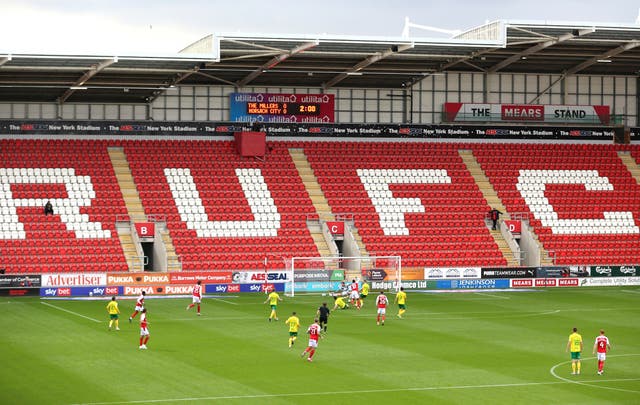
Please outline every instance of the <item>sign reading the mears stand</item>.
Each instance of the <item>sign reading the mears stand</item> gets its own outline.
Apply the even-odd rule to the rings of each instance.
[[[610,107],[602,105],[585,106],[581,105],[541,105],[519,104],[488,104],[466,103],[444,103],[445,121],[452,122],[531,122],[564,123],[599,124],[608,125],[610,120]]]

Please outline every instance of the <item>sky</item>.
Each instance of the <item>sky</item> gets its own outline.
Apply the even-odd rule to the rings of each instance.
[[[413,23],[448,30],[466,30],[494,20],[515,20],[616,23],[621,24],[636,24],[640,9],[640,0],[595,1],[591,0],[513,0],[509,1],[481,0],[440,1],[422,0],[229,0],[100,0],[0,0],[0,53],[92,54],[97,55],[156,54],[171,55],[201,38],[214,33],[240,33],[371,36],[396,37],[401,36],[406,16]],[[409,35],[416,37],[442,37],[447,34],[413,28]]]

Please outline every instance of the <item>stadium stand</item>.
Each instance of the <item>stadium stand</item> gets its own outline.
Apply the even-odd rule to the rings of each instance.
[[[633,216],[640,209],[640,187],[617,153],[626,151],[638,162],[640,150],[634,146],[596,144],[450,143],[287,141],[269,142],[269,155],[263,160],[239,157],[233,141],[181,140],[31,140],[3,139],[0,160],[0,256],[7,273],[124,271],[128,269],[115,229],[116,216],[128,214],[107,151],[107,146],[123,146],[146,214],[165,217],[177,254],[182,258],[183,270],[236,270],[265,268],[283,269],[283,258],[320,255],[305,223],[309,215],[317,214],[289,153],[290,148],[303,149],[333,213],[350,213],[370,255],[401,255],[405,267],[502,266],[507,264],[483,219],[490,208],[459,155],[459,150],[471,150],[508,212],[528,218],[534,232],[558,265],[633,264],[640,253],[639,228]],[[45,201],[52,201],[55,215],[43,215]]]
[[[123,271],[128,269],[115,229],[116,216],[127,213],[104,143],[99,141],[48,140],[17,140],[5,139],[0,141],[0,176],[2,185],[0,203],[0,253],[5,271],[11,273],[69,272],[100,271]],[[43,208],[46,202],[51,201],[55,215],[44,215]]]
[[[640,200],[640,187],[616,154],[618,150],[625,150],[624,146],[585,144],[478,144],[473,147],[474,153],[510,213],[526,213],[534,230],[546,250],[555,253],[555,264],[626,264],[635,263],[640,252],[639,229],[632,214],[637,213]]]
[[[303,145],[333,212],[352,213],[357,227],[370,254],[375,255],[401,255],[405,267],[432,266],[507,265],[484,223],[484,217],[489,208],[458,154],[459,144],[433,143],[310,142]]]
[[[263,161],[241,157],[236,153],[234,143],[227,141],[135,141],[125,143],[125,150],[147,215],[165,216],[176,251],[181,257],[184,270],[226,269],[263,269],[267,258],[266,268],[284,268],[283,258],[294,256],[318,256],[318,251],[306,226],[306,216],[314,210],[307,193],[284,144],[274,142],[268,158]]]

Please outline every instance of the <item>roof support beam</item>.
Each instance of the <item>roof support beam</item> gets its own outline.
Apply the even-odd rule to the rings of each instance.
[[[600,60],[605,60],[611,57],[640,46],[640,41],[631,41],[627,43],[618,47],[612,49],[600,55],[591,58],[567,70],[566,74],[569,75],[574,74],[596,63]]]
[[[288,51],[275,56],[267,62],[250,73],[245,77],[239,81],[238,80],[237,87],[243,87],[252,81],[260,75],[265,71],[273,68],[287,59],[291,56],[297,54],[314,47],[318,46],[320,42],[319,40],[315,40],[315,41],[304,43]]]
[[[12,60],[12,59],[11,55],[9,55],[5,57],[0,57],[0,66],[1,66]]]
[[[639,46],[640,46],[640,41],[631,41],[631,42],[613,49],[598,56],[589,59],[567,70],[557,79],[552,82],[548,87],[543,90],[533,99],[528,103],[531,104],[537,102],[540,97],[546,93],[558,83],[568,76],[576,73],[598,62],[598,60],[603,60]]]
[[[89,71],[87,71],[58,99],[58,103],[64,103],[77,89],[77,88],[82,86],[90,79],[98,73],[107,67],[117,62],[119,58],[115,57],[114,58],[103,61],[97,64],[92,65]]]
[[[173,89],[178,84],[193,74],[197,73],[200,69],[200,65],[196,65],[190,70],[181,73],[177,75],[171,80],[167,84],[166,82],[164,87],[153,92],[151,96],[147,98],[147,103],[151,103],[169,88]]]
[[[414,43],[411,44],[395,45],[388,49],[382,52],[378,52],[368,57],[355,65],[351,68],[344,72],[340,73],[328,81],[323,84],[323,88],[327,89],[332,87],[349,76],[361,74],[360,71],[365,68],[377,62],[394,54],[399,53],[414,47]]]
[[[522,58],[540,51],[553,45],[584,35],[594,32],[596,28],[589,28],[575,31],[561,35],[557,38],[542,42],[513,55],[495,65],[488,69],[488,73],[494,73],[517,61],[521,60]]]

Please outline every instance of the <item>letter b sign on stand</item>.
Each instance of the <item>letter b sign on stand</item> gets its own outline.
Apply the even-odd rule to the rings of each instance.
[[[155,224],[152,222],[147,222],[143,223],[135,223],[135,228],[138,235],[140,239],[145,241],[145,242],[149,241],[153,241],[155,233]]]

